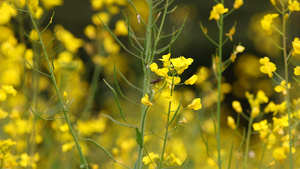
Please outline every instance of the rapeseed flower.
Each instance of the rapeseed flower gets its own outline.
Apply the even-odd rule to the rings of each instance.
[[[193,100],[191,104],[188,105],[188,109],[191,109],[198,110],[202,108],[201,99],[199,98],[197,98]]]
[[[300,11],[300,6],[298,1],[296,0],[289,0],[288,4],[289,2],[288,8],[291,12],[296,11]]]
[[[170,59],[170,61],[172,64],[173,68],[178,72],[175,73],[180,74],[182,74],[184,70],[186,70],[188,67],[193,61],[193,59],[191,58],[186,59],[185,57],[181,56],[177,58]]]
[[[262,58],[258,61],[262,64],[264,64],[260,67],[260,71],[263,73],[268,74],[268,75],[270,78],[273,77],[273,72],[277,71],[276,70],[276,65],[274,63],[270,62],[269,58],[267,57],[263,57],[265,58]]]
[[[274,90],[278,93],[282,92],[283,95],[286,95],[287,94],[286,83],[285,81],[281,81],[280,85],[275,86]],[[288,88],[290,88],[291,84],[289,82],[288,84]]]
[[[0,18],[0,25],[3,25],[9,23],[10,19],[15,16],[17,15],[17,11],[18,10],[14,9],[7,4],[5,3],[1,3],[0,8],[1,17]]]
[[[295,40],[292,42],[292,43],[294,51],[293,51],[292,55],[295,56],[300,54],[300,41],[298,37],[297,37],[293,39]]]
[[[279,16],[279,14],[268,14],[264,16],[263,20],[261,20],[261,24],[262,28],[266,31],[267,35],[271,35],[272,33],[271,24],[273,23],[273,19]]]
[[[294,73],[297,77],[298,76],[300,75],[300,66],[296,66],[294,69]]]
[[[141,99],[141,102],[145,105],[151,106],[154,104],[150,102],[148,96],[148,94],[144,94],[146,95]]]
[[[47,10],[50,10],[57,6],[59,6],[63,5],[63,0],[39,0],[43,3],[43,7]]]
[[[152,164],[152,162],[158,161],[160,158],[160,156],[156,153],[151,152],[147,154],[149,155],[148,156],[144,156],[143,158],[143,162],[145,165]]]
[[[194,75],[188,79],[184,82],[186,86],[187,85],[191,85],[195,84],[198,78],[197,75]]]
[[[243,4],[243,0],[235,0],[233,7],[236,9],[239,9]]]
[[[284,148],[280,147],[279,147],[275,149],[274,149],[272,154],[273,158],[279,162],[279,163],[283,164],[284,159],[288,158],[287,157],[285,153]]]
[[[128,31],[126,27],[127,25],[127,24],[124,20],[120,20],[116,22],[115,27],[114,34],[117,36],[126,36],[128,35]]]
[[[232,102],[232,106],[235,111],[240,114],[241,113],[243,112],[240,102],[235,100],[235,101]]]
[[[228,8],[225,8],[223,4],[219,3],[217,5],[213,6],[213,8],[210,14],[209,20],[216,19],[214,20],[218,20],[220,19],[220,15],[224,14],[224,13],[228,12]]]
[[[227,124],[230,128],[234,130],[235,128],[236,130],[236,126],[235,121],[231,116],[227,116]]]

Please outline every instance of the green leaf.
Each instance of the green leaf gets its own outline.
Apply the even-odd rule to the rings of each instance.
[[[142,135],[137,127],[136,129],[135,127],[136,135],[136,140],[138,145],[142,148],[143,146],[143,140]]]

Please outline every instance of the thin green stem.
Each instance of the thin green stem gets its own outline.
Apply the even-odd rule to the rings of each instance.
[[[96,63],[95,66],[95,68],[93,74],[91,83],[88,96],[87,100],[83,113],[82,118],[83,120],[87,119],[90,113],[90,109],[91,109],[98,86],[98,84],[100,76],[102,66]]]
[[[218,63],[218,93],[217,112],[217,133],[216,137],[217,141],[218,159],[218,163],[219,169],[222,169],[221,149],[221,88],[222,70],[222,56],[223,38],[223,15],[220,16],[219,25],[219,33],[218,52],[219,52],[218,55],[219,60]],[[224,0],[221,0],[221,3],[224,4]]]
[[[247,165],[247,163],[249,151],[250,142],[251,134],[253,119],[254,118],[250,117],[247,130],[246,146],[244,157],[243,169],[246,169]]]
[[[150,70],[148,66],[150,64],[149,61],[151,60],[152,56],[153,53],[151,53],[152,49],[152,31],[153,17],[153,13],[152,8],[153,4],[152,0],[149,0],[148,3],[149,8],[149,12],[148,23],[146,33],[146,41],[145,56],[142,61],[144,74],[143,97],[145,94],[149,93],[150,75]],[[142,106],[141,115],[141,122],[140,126],[141,140],[141,144],[138,145],[138,155],[136,164],[135,169],[142,169],[143,167],[142,158],[143,160],[144,144],[144,136],[145,130],[146,118],[148,107],[149,106],[144,105]]]
[[[293,162],[292,145],[293,147],[292,140],[292,130],[291,117],[290,102],[290,94],[288,83],[289,85],[288,68],[287,50],[286,37],[286,24],[285,13],[283,13],[282,16],[282,23],[283,21],[282,28],[282,40],[283,46],[284,66],[286,87],[286,93],[285,98],[288,115],[289,127],[288,125],[289,141],[289,161],[290,169],[291,169],[295,166],[293,166]],[[283,4],[282,2],[282,11],[284,11],[286,7],[284,2]]]
[[[167,117],[167,121],[166,126],[164,139],[162,152],[161,157],[160,163],[158,169],[161,169],[162,168],[163,158],[165,151],[167,140],[169,132],[168,129],[169,131],[169,121],[170,117],[171,109],[172,102],[170,101],[169,100],[168,112]],[[171,88],[170,92],[170,96],[172,96],[172,94],[174,86],[174,77],[173,75]]]
[[[57,95],[59,99],[61,109],[62,109],[64,115],[72,136],[75,142],[77,149],[78,149],[81,162],[82,167],[88,169],[88,165],[86,160],[84,156],[80,146],[77,138],[67,115],[67,111],[66,110],[61,96],[57,85],[53,71],[53,69],[50,63],[50,61],[44,44],[42,40],[41,34],[38,28],[31,12],[28,12],[33,26],[37,33],[39,38],[39,43],[41,46],[43,50],[45,58],[47,62],[47,66],[48,66],[51,78],[53,84]],[[28,11],[30,11],[28,3],[28,1],[26,0],[26,3]]]

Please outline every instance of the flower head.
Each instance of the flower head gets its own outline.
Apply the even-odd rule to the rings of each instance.
[[[220,15],[225,13],[228,12],[228,8],[225,8],[223,4],[219,3],[217,5],[213,6],[213,8],[210,14],[209,20],[216,19],[214,20],[218,20],[220,19]]]
[[[235,128],[236,130],[236,126],[235,121],[231,116],[227,116],[227,124],[230,128],[234,130]]]
[[[292,42],[294,51],[293,51],[292,55],[295,56],[300,54],[300,41],[298,37],[294,38],[294,41]]]
[[[288,8],[291,12],[296,11],[300,11],[300,6],[298,1],[296,0],[291,1],[293,0],[289,0],[289,3]]]
[[[286,82],[285,81],[281,81],[280,85],[275,86],[274,90],[279,93],[282,92],[284,96],[285,95],[287,94],[286,86]],[[290,88],[290,83],[288,83],[288,88]]]
[[[151,106],[154,104],[150,102],[148,96],[148,94],[144,94],[146,95],[141,99],[141,102],[145,105]]]
[[[188,109],[191,109],[198,110],[202,108],[201,99],[199,98],[197,98],[193,100],[191,104],[188,105]]]
[[[272,33],[271,25],[273,21],[273,19],[279,16],[279,14],[268,14],[264,16],[263,20],[261,20],[261,24],[262,28],[266,31],[267,35],[271,35]]]
[[[235,0],[233,7],[236,9],[239,9],[243,4],[243,0]]]
[[[260,67],[260,71],[263,73],[268,74],[268,75],[270,78],[273,77],[273,72],[276,71],[276,65],[274,63],[270,62],[268,57],[263,57],[265,58],[262,58],[258,61],[262,64],[264,64]]]
[[[233,101],[232,104],[233,109],[238,113],[242,113],[243,111],[241,105],[239,101]]]
[[[188,79],[184,82],[186,86],[187,85],[194,85],[192,84],[196,83],[197,79],[198,79],[197,75],[194,75]]]
[[[294,69],[294,73],[297,77],[298,76],[300,75],[300,66],[296,66]]]

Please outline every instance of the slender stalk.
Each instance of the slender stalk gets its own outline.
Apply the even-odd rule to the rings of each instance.
[[[44,43],[43,43],[40,31],[39,31],[32,14],[31,15],[30,9],[28,3],[28,1],[26,0],[26,3],[28,11],[32,24],[38,35],[39,39],[38,41],[42,48],[47,62],[47,66],[48,66],[51,78],[53,84],[57,95],[59,99],[60,105],[64,115],[66,121],[71,132],[71,134],[74,140],[79,153],[80,159],[82,164],[80,164],[85,166],[79,166],[88,169],[88,165],[86,160],[84,156],[80,146],[77,138],[70,122],[67,114],[67,110],[66,110],[61,96],[57,85],[53,71],[53,69],[50,63],[50,62]]]
[[[160,163],[158,169],[161,169],[163,161],[163,158],[166,146],[168,134],[169,132],[168,130],[169,126],[169,122],[171,110],[171,105],[172,103],[173,102],[169,101],[168,112],[167,117],[167,121],[165,133],[164,139],[162,152],[161,157]],[[174,77],[173,75],[171,88],[170,92],[170,96],[172,96],[174,85]]]
[[[221,140],[220,136],[221,132],[220,133],[221,127],[221,89],[222,70],[222,56],[223,38],[223,15],[220,15],[219,26],[219,34],[218,53],[218,59],[219,57],[218,66],[218,93],[217,112],[217,133],[216,137],[217,141],[218,159],[218,163],[219,169],[223,168],[222,167],[221,150]],[[224,0],[221,0],[221,3],[224,4]]]
[[[246,144],[246,148],[244,158],[243,169],[246,169],[247,165],[248,156],[249,152],[250,140],[252,127],[253,119],[250,115],[250,117],[247,129],[247,133]]]
[[[149,0],[148,3],[149,8],[149,12],[148,23],[146,33],[146,41],[145,56],[142,61],[143,61],[144,80],[143,91],[143,96],[147,93],[149,93],[150,75],[150,70],[148,66],[153,53],[151,52],[152,50],[152,43],[151,45],[152,37],[152,29],[153,19],[152,12],[153,14],[152,7],[153,5],[152,0]],[[142,159],[144,150],[143,151],[144,141],[144,135],[145,131],[146,117],[148,106],[144,105],[142,106],[141,115],[141,122],[140,126],[141,140],[142,140],[138,147],[138,155],[135,169],[142,169],[143,167]]]
[[[290,169],[294,168],[293,167],[293,163],[292,146],[292,133],[291,116],[290,104],[289,92],[290,94],[288,85],[289,81],[288,72],[288,65],[287,52],[286,35],[286,26],[285,11],[284,13],[286,6],[285,8],[285,3],[282,3],[282,12],[283,10],[282,17],[282,36],[283,50],[284,62],[285,80],[286,84],[285,89],[286,87],[286,93],[285,97],[286,105],[288,113],[288,118],[289,124],[288,128],[289,136],[289,161]]]
[[[93,74],[91,83],[88,96],[86,104],[84,108],[83,114],[82,117],[83,120],[87,119],[90,114],[90,110],[92,106],[93,101],[98,87],[98,84],[100,76],[102,66],[96,63],[95,66],[95,68]]]

